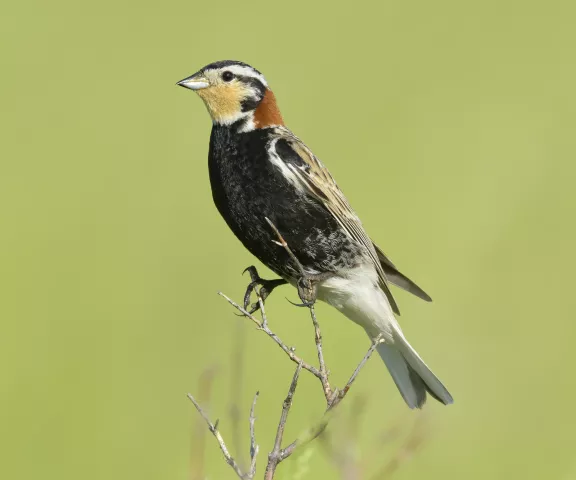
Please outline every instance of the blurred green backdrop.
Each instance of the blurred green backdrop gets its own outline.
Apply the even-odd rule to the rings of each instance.
[[[406,335],[453,392],[456,404],[446,409],[432,401],[426,408],[428,439],[423,449],[398,471],[396,478],[489,479],[576,479],[574,310],[576,102],[575,13],[573,1],[472,1],[319,3],[106,1],[89,3],[60,0],[4,3],[0,19],[1,77],[0,209],[1,315],[0,477],[8,479],[190,479],[191,433],[198,417],[184,394],[199,391],[198,378],[206,368],[217,365],[211,415],[220,418],[223,434],[230,436],[230,361],[235,335],[244,334],[247,343],[246,372],[238,398],[245,432],[247,411],[254,390],[261,390],[257,429],[263,460],[273,440],[274,426],[294,367],[268,338],[232,314],[231,308],[214,293],[220,289],[239,300],[248,281],[240,272],[254,261],[228,230],[213,206],[206,172],[210,120],[200,100],[174,83],[209,62],[227,58],[244,60],[266,73],[288,124],[329,167],[374,238],[400,267],[434,296],[433,305],[398,293]],[[418,414],[407,410],[379,359],[365,369],[352,393],[369,399],[358,448],[372,450],[374,436],[394,423],[409,427]],[[364,333],[333,310],[319,306],[327,359],[337,383],[343,382],[368,346]],[[271,298],[268,308],[273,327],[312,362],[314,353],[309,317],[285,301],[297,294],[286,287]],[[285,438],[290,439],[322,413],[322,395],[313,380],[303,377]],[[212,438],[207,438],[206,472],[209,478],[234,478]],[[336,478],[336,472],[317,445],[303,478]],[[281,465],[279,478],[292,478],[297,459]],[[378,462],[384,462],[393,452],[386,445]]]

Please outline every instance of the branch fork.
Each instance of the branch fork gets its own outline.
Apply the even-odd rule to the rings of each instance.
[[[295,348],[286,345],[269,327],[263,299],[257,289],[255,289],[262,320],[258,320],[253,314],[221,292],[217,292],[232,306],[256,325],[257,329],[267,334],[283,351],[291,361],[297,364],[288,392],[283,404],[273,448],[268,457],[264,479],[272,480],[279,464],[294,453],[297,448],[317,438],[325,429],[330,419],[330,413],[347,395],[361,370],[372,355],[378,344],[382,342],[381,335],[374,339],[370,347],[342,389],[334,388],[329,383],[329,371],[324,360],[322,336],[314,308],[315,292],[313,283],[306,275],[304,269],[278,230],[267,217],[266,220],[278,237],[274,242],[285,248],[300,272],[304,287],[298,289],[304,306],[309,308],[313,327],[319,367],[318,368],[308,363],[295,353]],[[301,370],[307,371],[320,381],[326,404],[325,413],[317,425],[310,429],[304,437],[297,439],[282,449],[283,437],[288,415],[292,405]],[[250,465],[245,472],[230,453],[218,428],[218,421],[213,423],[192,395],[187,395],[205,421],[209,430],[216,439],[226,461],[241,480],[252,480],[256,473],[256,458],[259,450],[255,436],[255,409],[258,396],[258,391],[253,400],[249,415],[250,437]],[[307,284],[308,292],[301,291]]]

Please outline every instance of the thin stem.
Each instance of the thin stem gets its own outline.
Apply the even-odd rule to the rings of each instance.
[[[250,480],[253,479],[256,473],[256,458],[259,451],[259,447],[256,442],[255,433],[255,409],[256,403],[260,392],[256,392],[252,404],[250,411],[249,421],[250,431],[250,459],[251,459],[249,472],[246,477]]]
[[[243,395],[243,379],[245,358],[246,332],[245,325],[239,317],[235,326],[236,330],[234,337],[234,348],[230,357],[231,367],[231,391],[235,394],[230,396],[230,403],[229,408],[232,430],[232,445],[236,455],[238,456],[238,462],[243,470],[245,467],[245,460],[244,455],[239,452],[243,452],[243,444],[240,425],[241,419],[241,407]]]
[[[258,329],[264,331],[269,337],[273,339],[294,363],[301,364],[303,369],[308,371],[316,377],[320,379],[321,375],[318,369],[306,362],[294,353],[294,349],[292,347],[288,347],[275,333],[271,331],[267,325],[267,323],[261,322],[255,317],[238,304],[232,300],[222,292],[217,293],[224,298],[235,308],[251,320],[257,325]]]
[[[288,244],[280,233],[276,226],[266,217],[265,218],[266,222],[268,223],[278,237],[278,241],[275,242],[284,248],[287,252],[297,267],[301,276],[302,277],[306,277],[306,274],[302,264],[295,255],[290,248]]]
[[[205,477],[204,468],[206,439],[205,432],[206,428],[202,419],[198,418],[194,426],[194,430],[192,439],[191,460],[191,473],[190,480],[203,480]],[[198,383],[198,394],[200,401],[209,406],[212,392],[212,385],[217,369],[214,365],[205,369],[200,376]]]
[[[221,450],[227,463],[232,467],[239,478],[243,479],[244,476],[239,466],[234,458],[230,454],[225,443],[223,438],[220,433],[217,427],[218,425],[218,421],[214,424],[212,423],[207,415],[192,395],[189,392],[187,395],[207,424],[210,431],[218,441]]]
[[[296,448],[313,440],[325,431],[333,409],[338,405],[347,394],[358,375],[381,341],[381,334],[376,338],[352,374],[345,386],[342,390],[332,389],[329,382],[329,371],[324,360],[322,335],[313,304],[309,305],[310,313],[315,333],[315,341],[319,364],[319,369],[305,362],[294,353],[294,348],[287,346],[269,327],[264,303],[258,291],[256,292],[262,317],[260,321],[240,305],[221,292],[217,292],[242,314],[254,322],[259,330],[264,331],[286,354],[292,361],[298,364],[286,398],[284,402],[272,452],[269,453],[265,474],[265,480],[272,480],[279,463],[293,454]],[[282,448],[282,442],[287,418],[291,407],[299,376],[302,369],[306,370],[320,380],[327,405],[324,415],[318,424],[309,430],[307,435],[292,442],[286,448]],[[256,456],[259,451],[255,441],[254,426],[255,422],[254,411],[258,394],[255,395],[250,414],[250,471],[243,476],[237,464],[229,454],[223,441],[217,430],[217,425],[212,425],[191,396],[190,397],[208,424],[210,429],[217,439],[227,461],[241,478],[250,480],[254,477],[256,470]],[[300,271],[302,278],[306,278],[303,267],[289,247],[287,243],[272,222],[267,217],[266,220],[274,231],[279,239],[276,243],[285,249]]]
[[[315,339],[319,363],[319,370],[320,376],[318,377],[321,381],[325,397],[328,405],[333,396],[333,393],[329,383],[328,376],[329,375],[325,365],[322,346],[322,337],[319,325],[315,313],[313,303],[309,307],[315,331]],[[298,268],[301,278],[304,279],[308,278],[303,266],[290,248],[288,244],[272,221],[265,216],[265,221],[269,224],[278,238],[277,243],[284,248]]]
[[[322,336],[319,324],[316,317],[313,304],[309,309],[315,332],[315,341],[319,363],[320,382],[321,381],[324,393],[328,406],[333,396],[333,393],[329,383],[329,373],[326,367],[324,359],[323,351]]]
[[[281,447],[283,437],[288,414],[292,405],[293,399],[300,373],[303,365],[299,364],[294,374],[287,396],[284,401],[281,415],[276,434],[273,451],[269,454],[267,468],[266,466],[265,480],[269,480],[273,479],[277,465],[287,457],[283,455]]]
[[[361,361],[355,369],[345,386],[342,390],[338,391],[336,396],[332,400],[329,406],[329,410],[334,407],[345,397],[361,370],[365,365],[375,350],[382,341],[382,334],[379,334],[373,341],[371,346],[366,353]]]
[[[352,374],[344,388],[340,391],[335,389],[330,400],[327,408],[322,418],[318,424],[311,428],[305,436],[294,441],[282,451],[282,460],[288,457],[294,452],[296,448],[308,443],[315,439],[324,432],[329,422],[332,411],[342,400],[346,396],[359,373],[366,363],[378,345],[381,341],[381,334],[374,339],[371,346]]]

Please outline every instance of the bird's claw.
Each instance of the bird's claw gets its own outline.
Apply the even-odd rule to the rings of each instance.
[[[250,304],[250,300],[252,293],[256,291],[257,287],[260,287],[256,293],[263,303],[277,286],[288,283],[285,279],[266,280],[261,278],[258,273],[257,269],[253,266],[248,266],[243,273],[249,272],[251,281],[248,285],[245,293],[243,305],[246,312],[251,315],[260,309],[260,301]],[[316,301],[317,289],[315,279],[307,276],[300,277],[296,284],[299,296],[302,303],[295,303],[288,300],[294,306],[310,308],[313,307]]]
[[[263,303],[276,287],[287,283],[287,281],[283,279],[267,280],[261,278],[258,273],[256,267],[252,266],[248,266],[242,273],[249,272],[251,280],[246,290],[244,297],[244,308],[250,315],[260,309],[260,301],[257,302],[250,305],[250,299],[251,295],[259,285],[260,287],[257,294],[262,302]]]
[[[255,266],[250,266],[246,268],[245,268],[242,274],[249,272],[252,282],[259,280],[261,280],[260,279],[259,275]]]
[[[294,306],[299,307],[303,307],[310,308],[315,305],[315,301],[303,301],[303,303],[296,303],[291,301],[290,299],[286,298],[287,301]]]

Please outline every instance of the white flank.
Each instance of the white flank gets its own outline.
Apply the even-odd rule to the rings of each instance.
[[[393,331],[400,329],[384,293],[378,286],[378,276],[376,270],[372,264],[367,262],[355,268],[343,272],[339,272],[339,276],[332,277],[319,284],[318,293],[318,298],[333,306],[341,312],[348,318],[361,326],[374,338],[381,332],[386,343],[394,343]]]
[[[319,284],[318,298],[333,306],[351,320],[363,327],[372,339],[381,333],[384,343],[376,348],[385,363],[404,400],[410,408],[421,408],[426,399],[426,391],[429,390],[445,404],[453,403],[451,395],[411,346],[405,338],[385,295],[379,286],[377,273],[372,263],[366,263],[331,278]]]

